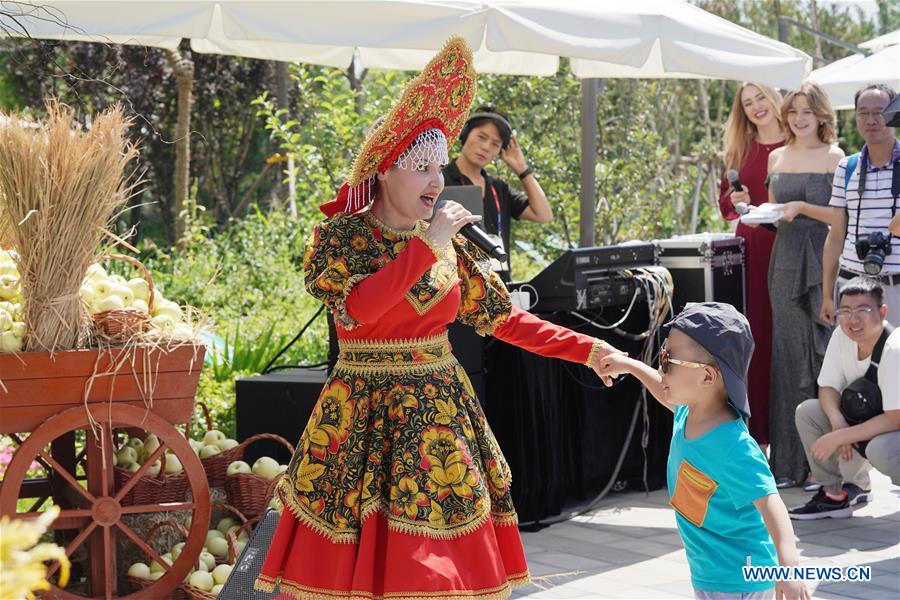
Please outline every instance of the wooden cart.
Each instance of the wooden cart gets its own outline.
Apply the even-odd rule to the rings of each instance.
[[[0,485],[0,514],[18,518],[33,518],[49,498],[63,509],[52,526],[56,540],[73,562],[73,578],[65,590],[54,586],[46,595],[56,598],[168,598],[196,562],[206,538],[211,509],[209,486],[202,465],[184,436],[174,425],[190,421],[194,408],[194,398],[204,354],[202,347],[186,345],[166,350],[141,348],[105,350],[94,349],[45,353],[0,354],[0,432],[9,435],[18,444]],[[139,560],[164,564],[157,552],[126,522],[135,523],[125,515],[157,514],[172,511],[189,511],[191,524],[183,551],[162,577],[142,589],[128,588],[123,573],[117,571],[117,538],[125,535],[146,557]],[[189,493],[182,501],[129,504],[125,499],[137,497],[133,490],[158,458],[164,463],[166,450],[175,455],[183,466]],[[123,442],[125,430],[154,433],[161,444],[140,469],[118,485],[114,476],[114,455]],[[54,582],[58,564],[50,566],[49,579]]]

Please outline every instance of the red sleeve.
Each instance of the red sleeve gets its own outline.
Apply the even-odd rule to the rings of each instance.
[[[578,333],[564,327],[545,321],[534,315],[513,306],[510,316],[493,331],[493,336],[506,342],[537,354],[583,364],[587,362],[597,340],[593,337]]]
[[[720,182],[720,188],[719,205],[722,216],[727,220],[731,221],[740,217],[735,210],[731,197],[731,187],[726,177],[723,175]]]
[[[347,313],[354,321],[360,324],[374,323],[402,300],[410,289],[436,261],[435,254],[425,242],[417,237],[411,239],[404,250],[378,271],[359,280],[352,288],[347,296],[345,304]]]

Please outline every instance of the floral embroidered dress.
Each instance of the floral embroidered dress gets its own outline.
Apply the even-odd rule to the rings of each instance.
[[[413,231],[396,231],[380,223],[371,212],[339,214],[317,225],[304,257],[307,290],[335,313],[341,355],[320,396],[276,495],[285,508],[255,587],[299,598],[505,598],[513,586],[530,582],[510,492],[510,470],[489,427],[468,378],[450,350],[446,327],[455,320],[539,354],[586,364],[600,341],[543,321],[511,306],[505,286],[490,270],[489,258],[459,236],[444,248],[431,247],[422,234],[428,225],[421,221]]]

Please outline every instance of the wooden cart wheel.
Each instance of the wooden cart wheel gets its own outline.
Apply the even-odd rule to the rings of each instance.
[[[211,513],[210,491],[202,465],[185,438],[172,424],[145,408],[115,404],[91,404],[91,414],[101,433],[99,441],[93,433],[84,407],[71,408],[49,419],[24,440],[13,456],[0,487],[0,514],[18,518],[35,518],[39,512],[17,512],[17,502],[31,464],[36,460],[58,481],[64,482],[63,489],[54,489],[54,493],[64,496],[72,508],[64,508],[51,527],[55,530],[77,530],[77,534],[64,549],[69,557],[85,542],[89,542],[91,596],[79,595],[54,586],[46,595],[60,599],[106,598],[152,599],[165,598],[182,582],[198,558],[204,544]],[[167,448],[179,459],[187,476],[192,499],[175,503],[122,506],[121,500],[157,459],[163,460]],[[123,515],[158,513],[166,511],[190,511],[191,524],[187,540],[180,556],[171,566],[166,566],[156,551],[122,520]],[[115,490],[113,471],[113,430],[127,427],[140,428],[155,434],[161,445],[119,490]],[[148,562],[154,560],[164,566],[166,573],[151,585],[126,596],[117,596],[116,539],[118,533],[124,534],[146,555]],[[74,475],[56,460],[48,448],[54,440],[78,430],[86,431],[86,488],[79,484]],[[59,563],[52,563],[47,576],[52,580]]]

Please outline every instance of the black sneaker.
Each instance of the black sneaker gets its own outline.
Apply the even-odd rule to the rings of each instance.
[[[847,518],[852,516],[852,511],[848,499],[849,495],[840,501],[829,498],[825,493],[824,489],[820,489],[806,505],[789,509],[789,515],[791,519],[800,520],[814,520],[828,518]]]
[[[847,492],[848,496],[849,505],[852,506],[859,504],[871,502],[872,494],[871,490],[862,489],[861,487],[851,483],[844,483],[842,489]]]

